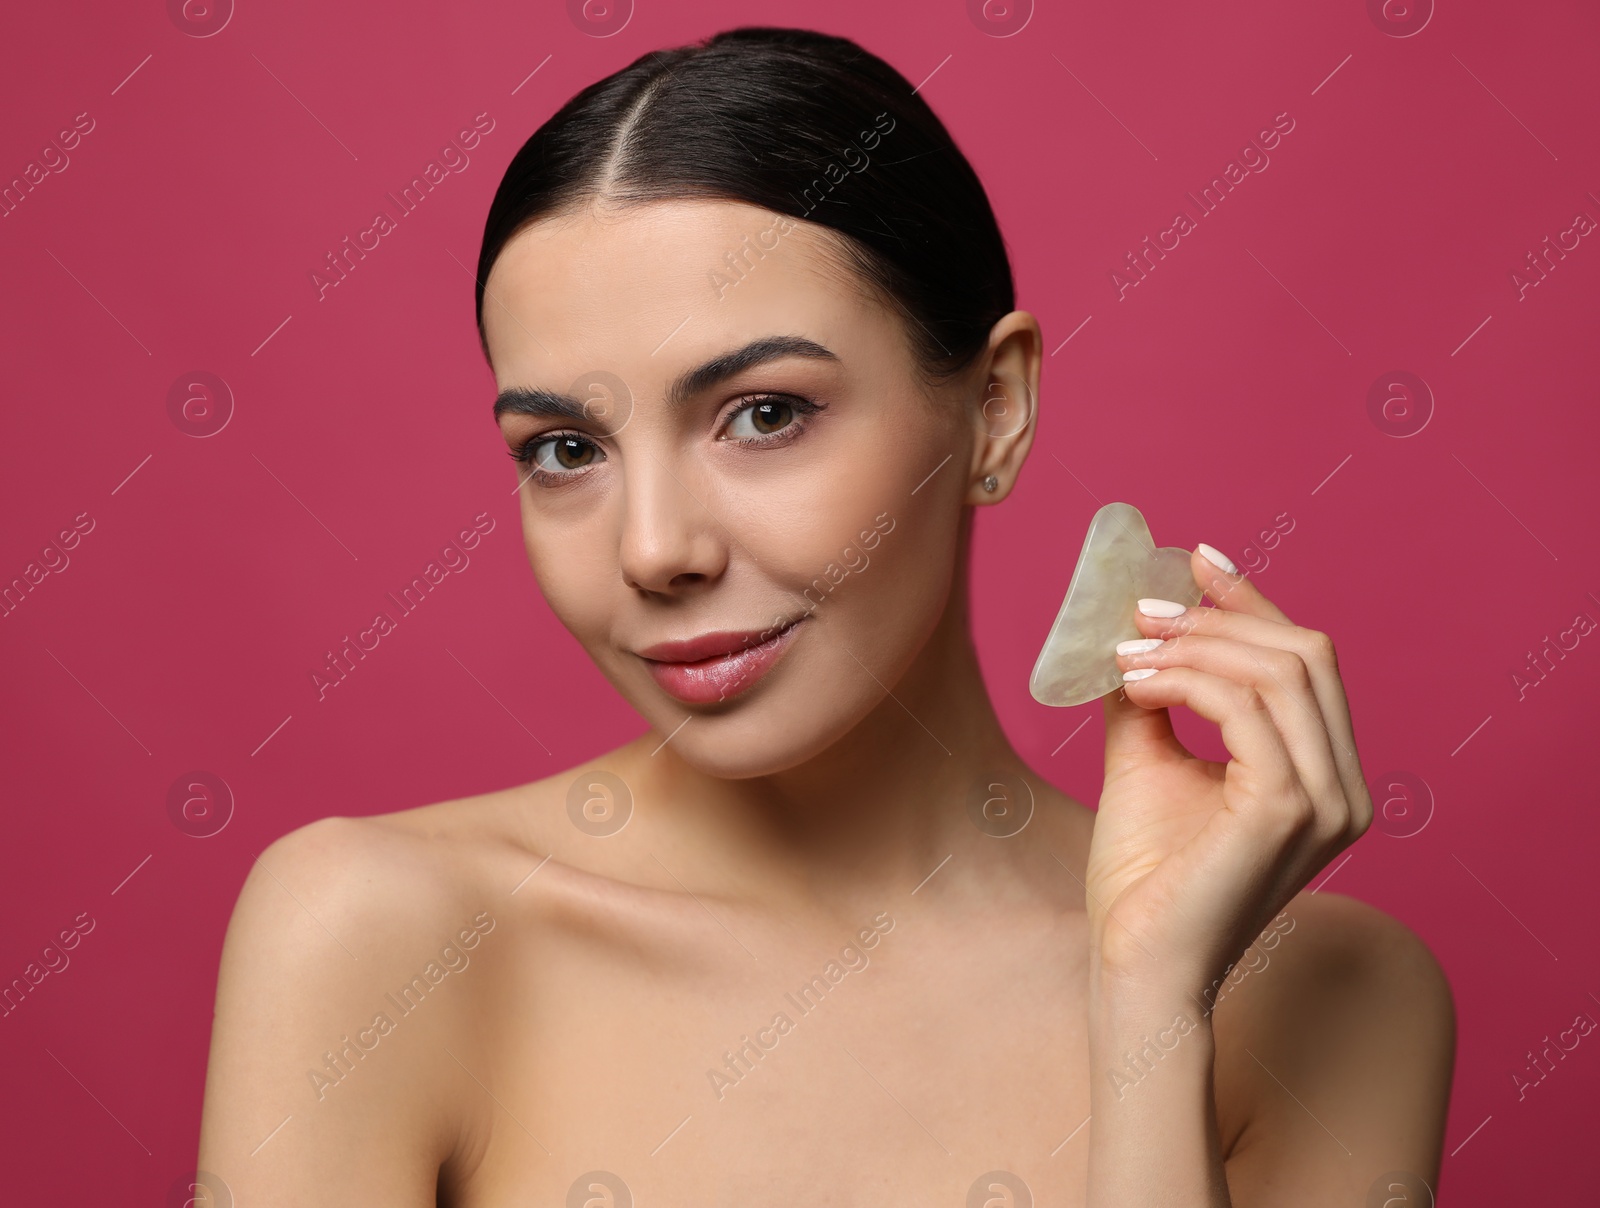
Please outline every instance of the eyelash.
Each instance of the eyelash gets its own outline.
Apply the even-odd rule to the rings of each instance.
[[[808,428],[810,418],[824,409],[823,405],[797,395],[770,393],[748,396],[728,414],[728,423],[746,410],[774,401],[788,404],[796,414],[796,418],[778,432],[755,438],[734,438],[740,445],[766,447],[786,443],[796,438]],[[533,463],[535,449],[544,443],[570,438],[595,446],[594,440],[584,434],[568,430],[537,433],[507,452],[519,464]],[[547,487],[566,485],[581,477],[592,467],[592,463],[581,468],[563,471],[550,471],[539,468],[532,468],[525,479]]]

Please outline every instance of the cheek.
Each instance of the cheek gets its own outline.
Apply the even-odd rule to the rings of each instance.
[[[539,590],[558,620],[587,647],[603,640],[609,629],[614,588],[619,576],[615,558],[615,537],[598,531],[600,527],[540,516],[524,507],[524,544]]]
[[[935,517],[956,513],[937,499],[938,475],[914,496],[912,490],[945,453],[929,456],[921,451],[921,440],[863,438],[852,442],[855,452],[830,454],[826,459],[762,484],[761,497],[742,500],[730,513],[749,517],[738,529],[739,541],[757,555],[759,571],[797,597],[795,604],[821,611],[868,596],[878,599],[918,591],[923,583],[939,578],[938,558],[927,558],[954,537]]]
[[[959,456],[939,465],[950,451],[943,434],[901,430],[900,440],[863,443],[881,452],[829,474],[825,490],[811,489],[804,508],[795,509],[801,523],[786,525],[782,540],[768,540],[763,560],[783,567],[787,584],[806,609],[857,654],[876,649],[887,662],[910,657],[932,631],[947,602],[954,569],[961,508],[955,469]],[[854,660],[841,650],[839,655],[853,668]]]
[[[907,655],[919,648],[932,632],[947,604],[955,569],[960,507],[930,495],[932,483],[910,499],[904,494],[880,507],[874,518],[888,512],[879,523],[889,531],[880,534],[877,547],[867,552],[872,561],[858,577],[856,599],[848,602],[867,644],[884,651],[897,650]]]

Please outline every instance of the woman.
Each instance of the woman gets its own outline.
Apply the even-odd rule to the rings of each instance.
[[[544,598],[650,728],[642,738],[561,775],[496,793],[369,818],[324,818],[273,843],[245,883],[224,947],[199,1159],[243,1204],[838,1204],[1339,1205],[1420,1202],[1436,1179],[1454,1046],[1451,997],[1438,966],[1410,931],[1357,901],[1300,891],[1372,818],[1330,640],[1291,621],[1220,553],[1202,545],[1190,566],[1214,608],[1144,601],[1121,690],[1105,697],[1106,774],[1097,814],[1055,790],[1023,763],[996,723],[968,632],[966,572],[973,508],[1003,501],[1021,473],[1037,424],[1040,325],[1015,305],[1005,248],[978,178],[906,79],[852,42],[798,30],[745,28],[641,59],[576,96],[529,140],[510,165],[489,213],[477,278],[480,334],[499,389],[494,412],[518,468],[525,544]],[[1230,762],[1195,760],[1175,741],[1166,710],[1181,704],[1219,725]]]

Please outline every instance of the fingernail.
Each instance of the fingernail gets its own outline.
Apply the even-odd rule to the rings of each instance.
[[[1138,600],[1138,610],[1145,616],[1164,618],[1174,618],[1183,615],[1187,610],[1184,605],[1173,601],[1153,598],[1142,598]]]
[[[1230,574],[1238,574],[1237,566],[1225,555],[1215,548],[1205,543],[1199,543],[1197,547],[1198,552],[1208,561],[1220,569]]]
[[[1124,682],[1134,681],[1144,679],[1157,673],[1158,668],[1141,668],[1128,671],[1123,674],[1122,678]]]
[[[1162,639],[1148,638],[1119,642],[1115,648],[1115,653],[1119,655],[1128,655],[1146,653],[1155,649],[1163,644]]]

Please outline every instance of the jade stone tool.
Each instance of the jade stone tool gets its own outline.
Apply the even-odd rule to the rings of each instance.
[[[1175,547],[1156,548],[1147,524],[1138,509],[1126,503],[1114,502],[1101,506],[1092,519],[1060,611],[1034,665],[1029,684],[1031,695],[1042,704],[1065,707],[1085,703],[1121,687],[1122,679],[1114,660],[1117,642],[1142,637],[1135,624],[1138,598],[1152,597],[1170,600],[1192,607],[1199,604],[1203,594],[1190,573],[1190,551]]]

